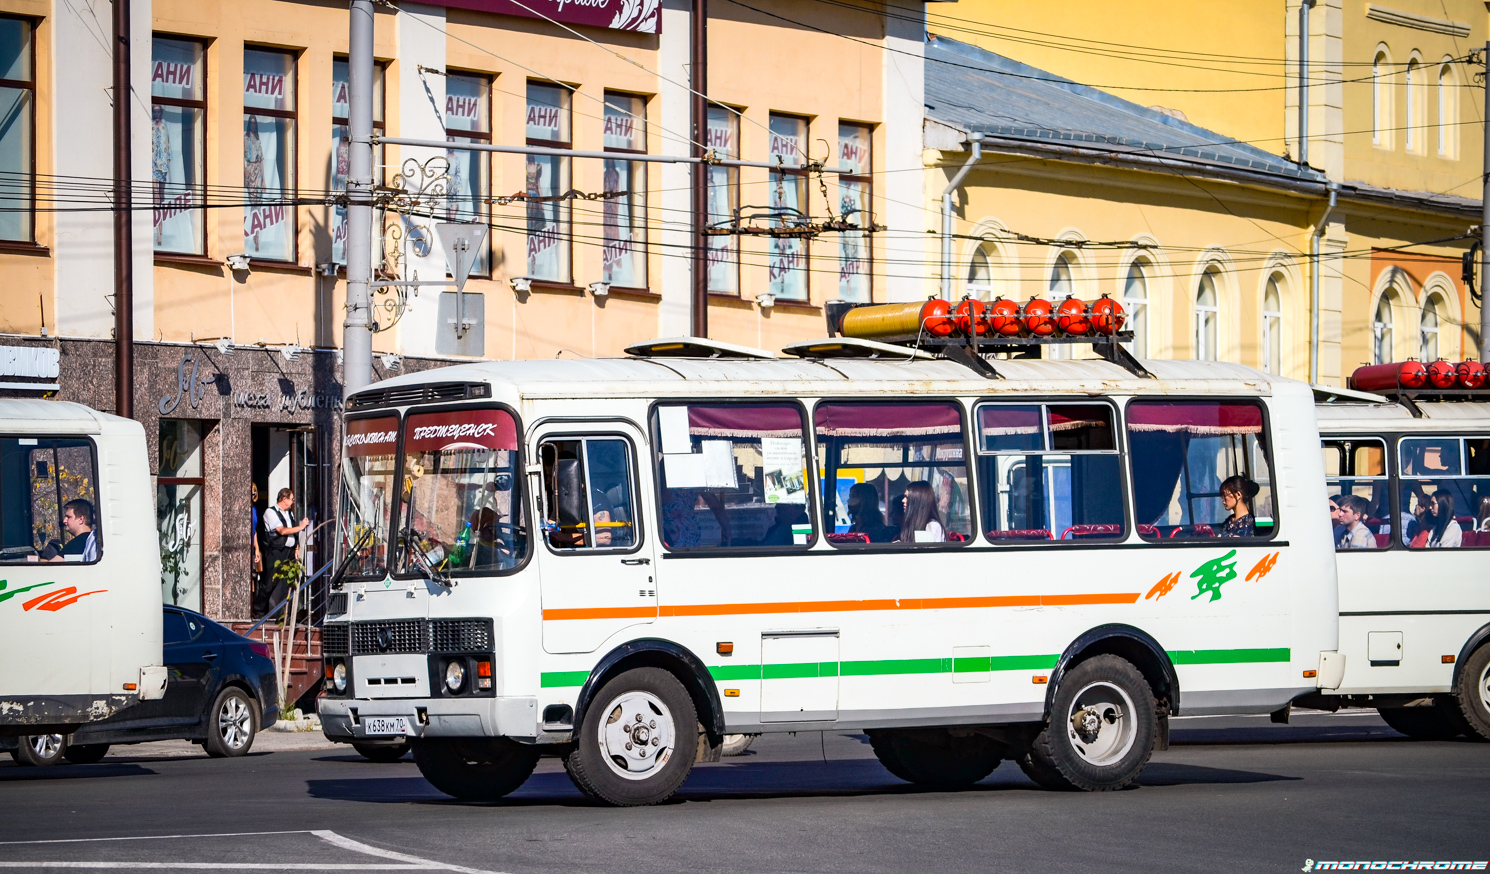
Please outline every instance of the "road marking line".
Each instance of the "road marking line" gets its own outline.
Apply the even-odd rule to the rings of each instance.
[[[98,861],[32,861],[28,862],[0,862],[0,869],[12,868],[109,869],[200,870],[260,870],[279,871],[302,870],[346,870],[435,871],[451,869],[423,864],[392,865],[359,863],[353,864],[303,863],[179,862],[120,862]]]
[[[352,851],[393,860],[420,864],[432,870],[452,871],[461,874],[499,874],[501,873],[443,863],[376,847],[350,839],[328,830],[317,830],[310,832],[330,844]]]
[[[310,830],[285,830],[281,831],[267,831],[236,833],[186,834],[129,836],[93,838],[56,839],[0,842],[0,846],[12,845],[50,844],[96,842],[184,839],[193,838],[207,838],[304,834],[309,834]]]

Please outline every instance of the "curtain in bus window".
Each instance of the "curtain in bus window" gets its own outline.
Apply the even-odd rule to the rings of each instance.
[[[415,557],[421,552],[432,569],[446,573],[489,573],[514,568],[526,553],[527,545],[518,490],[520,480],[515,421],[506,411],[490,409],[467,409],[447,412],[414,414],[405,419],[397,569],[402,573],[416,572],[424,564]]]
[[[965,542],[971,534],[970,502],[961,408],[956,403],[821,403],[814,412],[824,516],[833,527],[828,539],[835,545],[935,542]]]
[[[396,466],[397,416],[347,420],[342,453],[340,502],[336,548],[339,561],[346,562],[346,579],[381,578],[388,570],[388,529],[391,513]]]
[[[1403,542],[1413,549],[1471,548],[1490,547],[1490,438],[1403,438],[1399,444],[1402,475],[1400,485],[1400,519]]]
[[[78,439],[19,438],[0,438],[0,563],[45,561],[66,562],[92,562],[101,557],[103,544],[97,490],[97,474],[91,442]]]
[[[1126,532],[1122,501],[1121,470],[1112,428],[1113,410],[1105,405],[1053,405],[991,404],[978,407],[979,460],[978,464],[984,532],[990,540],[1067,540],[1078,541],[1123,539]]]
[[[1207,538],[1216,536],[1229,524],[1232,531],[1244,530],[1245,515],[1234,518],[1222,497],[1222,484],[1230,480],[1249,491],[1255,485],[1255,494],[1249,507],[1254,535],[1271,535],[1275,524],[1269,460],[1261,407],[1251,402],[1179,401],[1136,401],[1129,404],[1127,415],[1136,522],[1140,536],[1150,540]]]
[[[664,545],[671,550],[717,547],[750,548],[775,547],[804,549],[812,542],[814,531],[807,491],[808,475],[800,409],[790,404],[660,405],[653,413],[652,424],[660,490],[660,516]]]

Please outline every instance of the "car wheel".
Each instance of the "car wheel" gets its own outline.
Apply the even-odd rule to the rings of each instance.
[[[682,684],[670,673],[658,668],[637,668],[614,677],[599,690],[579,729],[577,742],[565,758],[565,766],[574,784],[587,795],[617,806],[638,806],[660,803],[673,795],[686,779],[695,760],[697,719],[693,702]]]
[[[83,744],[79,745],[68,745],[63,754],[68,761],[77,764],[93,764],[102,760],[107,754],[110,748],[108,744]]]
[[[1146,679],[1129,661],[1113,655],[1098,655],[1075,666],[1062,679],[1053,700],[1050,720],[1018,762],[1028,777],[1045,788],[1105,791],[1125,788],[1135,782],[1152,754],[1157,730],[1156,702]]]
[[[536,746],[520,744],[507,738],[450,738],[416,739],[412,744],[414,760],[421,773],[437,790],[456,798],[469,801],[495,801],[519,788],[532,773],[539,759],[540,751]]]
[[[253,700],[241,689],[229,686],[220,693],[208,714],[207,737],[203,746],[208,755],[215,758],[244,756],[249,750],[257,734],[258,722]]]
[[[406,740],[399,743],[391,744],[352,743],[353,748],[365,758],[371,761],[381,763],[390,763],[400,761],[410,749],[410,743]]]
[[[894,775],[909,782],[936,788],[953,789],[971,786],[990,774],[1000,763],[1004,751],[1002,745],[980,735],[956,736],[945,730],[881,731],[869,732],[872,749],[883,765]]]
[[[745,753],[759,735],[751,734],[730,734],[723,737],[720,753],[723,757],[739,756]]]
[[[1464,664],[1456,691],[1457,704],[1467,728],[1466,735],[1483,740],[1490,740],[1490,646],[1482,646],[1474,652]]]
[[[1378,708],[1379,716],[1394,730],[1416,740],[1449,740],[1458,736],[1463,729],[1451,702],[1436,698],[1431,706]]]
[[[66,737],[60,734],[25,735],[18,738],[18,746],[13,755],[19,765],[43,767],[58,764],[63,758],[67,748]]]

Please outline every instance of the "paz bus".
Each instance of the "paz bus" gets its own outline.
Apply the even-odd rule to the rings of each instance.
[[[1106,790],[1130,785],[1167,738],[1172,715],[1269,713],[1340,683],[1335,568],[1313,396],[1308,386],[1228,363],[1132,360],[1116,332],[1092,339],[1100,360],[1018,358],[1065,337],[1001,336],[997,342],[920,331],[897,342],[840,336],[786,348],[789,357],[689,337],[636,345],[621,359],[472,363],[383,381],[349,396],[341,468],[338,546],[344,563],[323,635],[327,680],[319,708],[326,736],[345,742],[409,737],[420,772],[439,790],[462,799],[495,799],[522,785],[541,755],[558,755],[583,793],[615,805],[653,804],[674,794],[696,761],[715,759],[724,735],[830,729],[866,731],[878,758],[896,777],[933,786],[967,786],[1009,758],[1043,787]],[[1239,515],[1225,483],[1248,483],[1248,512]]]
[[[1422,739],[1444,739],[1460,734],[1490,740],[1490,546],[1490,395],[1479,363],[1409,362],[1360,368],[1351,379],[1353,390],[1323,392],[1318,417],[1336,540],[1340,606],[1340,647],[1346,669],[1339,689],[1299,703],[1335,709],[1342,705],[1376,707],[1385,721],[1399,732]]]
[[[147,508],[153,505],[145,437],[141,424],[76,404],[33,399],[0,399],[0,735],[46,738],[110,716],[124,708],[163,696],[167,677],[163,664],[158,536]]]

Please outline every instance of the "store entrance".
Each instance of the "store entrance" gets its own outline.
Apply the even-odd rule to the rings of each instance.
[[[317,570],[325,559],[316,554],[317,543],[321,540],[317,526],[329,517],[322,505],[322,470],[319,460],[316,429],[312,426],[298,426],[286,427],[254,425],[251,432],[252,480],[258,491],[259,499],[257,506],[261,520],[267,508],[273,505],[281,488],[290,488],[295,496],[294,521],[309,517],[312,525],[306,534],[302,564],[310,571]]]

